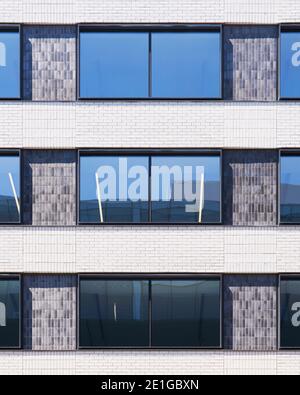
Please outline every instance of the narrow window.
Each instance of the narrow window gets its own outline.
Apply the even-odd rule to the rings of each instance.
[[[20,161],[19,154],[1,153],[0,151],[0,223],[19,223],[21,218],[20,203]]]
[[[17,278],[5,278],[0,277],[0,348],[20,348],[20,280]]]
[[[281,182],[280,189],[280,217],[281,223],[293,224],[294,223],[300,223],[300,154],[286,153],[281,154],[281,161],[280,165],[281,171],[280,178]]]

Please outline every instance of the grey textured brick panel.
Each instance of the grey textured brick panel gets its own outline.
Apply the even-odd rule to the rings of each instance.
[[[60,275],[56,276],[39,275],[31,276],[24,276],[23,289],[23,342],[24,348],[37,351],[72,350],[76,350],[76,305],[77,291],[76,284],[77,280],[75,276]]]
[[[277,151],[269,150],[225,150],[223,157],[223,216],[224,224],[228,225],[243,226],[273,226],[277,224],[277,181],[278,155]]]
[[[24,98],[28,100],[41,101],[72,101],[76,100],[76,26],[32,26],[34,27],[25,26],[23,30],[23,46],[24,50],[23,65],[23,82]]]
[[[258,101],[273,101],[277,99],[277,60],[278,56],[277,51],[278,27],[274,26],[224,26],[224,98],[230,100],[245,101],[249,100]]]
[[[28,225],[45,226],[71,226],[76,224],[76,151],[66,150],[59,151],[51,150],[25,150],[23,154],[23,166],[24,170],[23,179],[23,222]]]
[[[276,276],[268,275],[259,275],[251,276],[241,275],[229,276],[224,276],[224,348],[239,351],[272,351],[277,349],[277,280]]]

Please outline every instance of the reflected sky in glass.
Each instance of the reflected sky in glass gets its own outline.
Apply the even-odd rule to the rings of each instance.
[[[8,223],[11,222],[18,222],[20,218],[19,208],[18,204],[20,203],[20,161],[19,156],[4,156],[0,156],[0,222]]]
[[[300,223],[300,156],[281,156],[281,184],[280,193],[281,215],[281,221],[288,223]]]
[[[152,33],[152,94],[154,98],[221,98],[221,83],[220,32],[191,32],[177,33]]]
[[[280,94],[282,98],[300,98],[300,32],[281,32],[281,53],[280,76]]]
[[[80,35],[80,97],[85,98],[147,98],[149,94],[149,84],[148,80],[149,72],[149,33],[126,33],[82,32]]]
[[[4,98],[11,99],[20,97],[20,38],[18,32],[0,32],[0,98]]]

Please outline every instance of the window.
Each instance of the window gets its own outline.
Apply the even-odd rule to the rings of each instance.
[[[84,223],[142,223],[148,221],[148,211],[149,201],[148,197],[149,161],[149,157],[138,157],[132,156],[126,157],[116,156],[112,157],[108,156],[93,156],[81,156],[80,163],[80,221]]]
[[[128,346],[137,347],[146,347],[149,343],[148,323],[149,317],[148,305],[149,293],[148,281],[141,281],[82,279],[80,282],[80,346],[85,347],[124,347]]]
[[[20,279],[14,277],[10,278],[6,277],[0,277],[0,348],[20,348]]]
[[[11,152],[1,153],[0,151],[0,223],[20,223],[20,160],[19,153],[9,153]]]
[[[220,32],[200,32],[176,33],[152,33],[152,94],[154,98],[221,98],[221,74],[220,67],[221,63]]]
[[[281,223],[300,223],[300,155],[295,154],[291,153],[283,153],[281,156],[281,172],[280,177],[281,181],[280,200],[280,215]]]
[[[87,151],[80,154],[80,208],[79,219],[80,223],[92,224],[119,223],[155,223],[178,224],[182,223],[213,224],[221,222],[221,166],[220,153],[209,153],[194,155],[172,155],[160,156],[155,153],[150,155],[146,153],[132,154],[125,156],[99,154]]]
[[[0,27],[0,99],[16,99],[20,98],[20,37],[19,28],[9,27]]]
[[[194,281],[188,280],[158,280],[152,282],[152,345],[159,347],[196,347],[211,348],[220,346],[220,283],[219,279],[203,279]]]
[[[300,29],[295,29],[292,27],[282,27],[281,34],[281,54],[280,77],[280,95],[282,99],[296,99],[300,98]]]
[[[285,277],[281,277],[280,286],[280,322],[281,326],[280,335],[280,344],[281,348],[300,348],[300,277],[283,276]]]
[[[221,282],[219,277],[177,278],[162,279],[156,278],[133,279],[125,278],[107,279],[87,276],[80,278],[79,341],[80,348],[130,348],[221,348],[221,295],[220,288]]]
[[[81,99],[220,99],[222,95],[221,82],[221,26],[182,26],[156,26],[148,27],[136,26],[120,27],[116,26],[106,27],[80,26],[80,74],[79,95]]]
[[[192,156],[188,157],[176,156],[167,156],[163,157],[153,157],[151,173],[152,175],[152,222],[159,223],[220,223],[221,217],[220,201],[221,191],[220,156]]]

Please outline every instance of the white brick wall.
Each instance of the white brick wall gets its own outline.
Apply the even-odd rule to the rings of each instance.
[[[258,353],[246,353],[190,351],[158,351],[147,352],[143,351],[100,351],[98,352],[72,352],[60,353],[54,352],[50,353],[30,352],[2,352],[0,360],[0,373],[6,375],[19,375],[26,374],[39,375],[43,374],[68,375],[114,375],[131,374],[158,375],[162,374],[177,375],[208,375],[212,374],[223,375],[300,375],[300,354],[296,352]]]
[[[177,102],[103,103],[0,103],[0,148],[46,148],[125,147],[129,148],[140,147],[145,148],[154,147],[245,148],[267,148],[300,147],[300,130],[299,103],[222,103],[218,102],[204,103]]]
[[[196,23],[203,22],[269,23],[276,23],[288,21],[300,21],[300,6],[298,0],[183,0],[159,0],[159,8],[157,0],[50,0],[1,0],[1,22],[46,23],[106,22],[192,22]]]
[[[300,227],[266,228],[205,227],[153,227],[141,226],[131,227],[116,227],[38,228],[25,227],[15,228],[0,227],[0,264],[1,272],[43,272],[52,273],[109,272],[149,272],[232,273],[261,273],[300,272]]]

